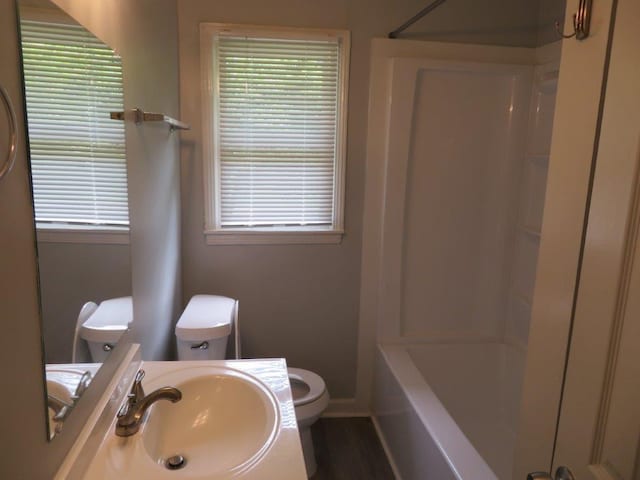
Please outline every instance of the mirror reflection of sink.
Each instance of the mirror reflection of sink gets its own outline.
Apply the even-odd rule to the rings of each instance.
[[[78,383],[82,377],[84,371],[75,369],[52,367],[47,366],[46,371],[46,378],[48,401],[48,409],[49,431],[50,439],[62,429],[62,419],[57,419],[56,416],[61,410],[61,405],[67,405],[71,408],[74,402],[73,395]]]
[[[70,390],[68,385],[55,379],[47,378],[47,391],[48,395],[53,396],[58,399],[66,403],[72,403],[72,390]]]
[[[155,404],[149,413],[141,434],[144,449],[154,462],[168,468],[167,462],[168,458],[182,456],[185,461],[181,468],[186,478],[226,478],[250,468],[265,454],[274,440],[280,421],[277,401],[267,387],[259,380],[245,373],[225,367],[207,367],[186,369],[157,377],[153,382],[154,386],[174,386],[182,392],[182,400],[175,404],[161,401]],[[145,385],[148,394],[151,390],[150,385]]]
[[[47,387],[54,389],[47,392],[61,395],[61,400],[65,396],[71,397],[77,386],[85,370],[52,366],[47,366],[46,371]]]
[[[97,370],[97,366],[90,364],[83,364],[80,369],[72,367],[68,364],[60,365],[52,364],[46,366],[46,377],[48,404],[49,434],[51,439],[61,430],[64,420],[77,401],[78,397],[88,386],[91,380],[91,375]],[[64,407],[67,410],[61,412]]]

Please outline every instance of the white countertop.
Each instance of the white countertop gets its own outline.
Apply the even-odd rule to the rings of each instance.
[[[303,480],[307,478],[290,388],[285,359],[254,359],[248,360],[172,362],[142,362],[141,367],[147,373],[142,383],[147,393],[164,385],[159,384],[163,379],[171,378],[174,373],[192,367],[201,372],[206,372],[206,367],[223,367],[236,370],[255,377],[269,389],[277,401],[279,412],[279,425],[272,442],[260,459],[247,468],[233,474],[232,478],[251,480]],[[125,478],[167,480],[195,479],[202,480],[230,478],[219,474],[194,475],[189,473],[188,464],[183,470],[175,471],[167,470],[164,466],[151,461],[141,449],[143,449],[140,432],[130,437],[118,437],[114,434],[116,419],[114,415],[109,424],[96,425],[92,434],[95,439],[95,428],[102,428],[100,445],[82,478],[87,479],[121,480]],[[81,448],[76,450],[79,457],[83,455]],[[214,451],[211,458],[215,458]]]

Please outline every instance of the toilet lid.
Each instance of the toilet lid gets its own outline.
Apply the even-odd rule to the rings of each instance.
[[[230,298],[216,295],[196,295],[191,298],[176,325],[175,330],[176,337],[180,340],[194,342],[208,341],[229,336],[231,332],[231,326],[234,316],[236,301]]]
[[[313,372],[307,370],[295,368],[288,368],[288,373],[290,381],[293,398],[294,406],[301,406],[312,402],[316,400],[325,392],[326,388],[325,384],[322,378]]]

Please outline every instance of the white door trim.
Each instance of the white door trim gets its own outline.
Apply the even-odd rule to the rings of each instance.
[[[606,71],[613,0],[594,1],[590,36],[584,41],[564,40],[561,61],[540,249],[532,310],[532,314],[513,479],[524,479],[529,471],[550,469],[554,445],[574,300],[583,243],[586,213],[599,124],[602,112],[601,100]],[[568,0],[567,5],[567,29],[578,4],[578,0]]]
[[[640,60],[637,49],[637,25],[640,18],[640,4],[635,0],[618,0],[609,68],[581,272],[554,459],[555,463],[569,466],[577,478],[632,478],[637,453],[640,412],[637,404],[629,405],[630,399],[637,398],[637,364],[638,332],[640,313],[640,274],[638,237],[640,226],[640,108]]]

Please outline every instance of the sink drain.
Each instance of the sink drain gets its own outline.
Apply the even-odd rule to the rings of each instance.
[[[186,458],[181,455],[175,455],[165,460],[165,467],[170,470],[177,470],[183,468],[186,464]]]

